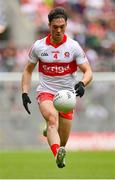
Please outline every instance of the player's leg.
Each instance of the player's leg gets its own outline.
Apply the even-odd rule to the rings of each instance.
[[[67,113],[60,113],[59,120],[59,125],[58,130],[60,138],[60,149],[58,150],[56,162],[57,162],[58,166],[63,167],[65,166],[65,158],[66,152],[65,147],[69,137],[72,123],[73,113],[74,112],[71,112]]]
[[[47,139],[52,151],[54,155],[55,157],[57,153],[57,150],[60,146],[60,138],[58,132],[58,113],[54,107],[53,104],[53,102],[49,100],[46,100],[39,103],[39,108],[41,112],[41,113],[46,121],[47,125]]]
[[[72,120],[67,119],[60,116],[59,119],[59,125],[58,130],[60,138],[60,142],[61,140],[60,145],[60,146],[64,146],[64,148],[68,140],[70,133],[72,122]]]
[[[60,146],[65,146],[69,137],[70,132],[71,128],[71,123],[72,125],[71,121],[68,121],[68,119],[66,119],[62,117],[61,117],[59,121],[59,125],[60,124],[58,128],[58,131],[60,136],[61,142],[60,141]],[[47,136],[47,123],[46,126],[44,130],[43,129],[43,134],[46,138]]]

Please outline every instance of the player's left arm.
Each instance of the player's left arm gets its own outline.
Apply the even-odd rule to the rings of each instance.
[[[85,91],[85,87],[89,84],[92,79],[92,72],[91,67],[85,54],[85,53],[79,44],[80,43],[75,42],[75,45],[74,54],[76,58],[77,65],[82,72],[83,72],[83,76],[80,82],[77,83],[74,88],[75,88],[76,96],[80,96],[81,97],[83,96]]]
[[[83,82],[84,86],[88,85],[92,79],[93,78],[92,71],[91,67],[88,61],[82,64],[79,64],[78,66],[83,73],[83,76],[81,81]]]
[[[83,64],[79,64],[78,66],[83,73],[83,77],[82,77],[81,81],[76,84],[75,87],[76,96],[78,96],[82,97],[84,95],[85,91],[85,87],[89,84],[93,77],[92,72],[90,65],[88,61],[84,62]]]

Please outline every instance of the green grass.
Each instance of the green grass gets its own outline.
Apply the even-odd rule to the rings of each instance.
[[[44,152],[38,151],[33,152],[27,151],[14,151],[10,152],[0,152],[0,178],[3,179],[4,178],[9,179],[115,179],[115,153],[114,151],[110,152],[68,152],[66,158],[66,167],[62,169],[58,169],[55,163],[55,161],[53,156],[50,152],[42,151]]]

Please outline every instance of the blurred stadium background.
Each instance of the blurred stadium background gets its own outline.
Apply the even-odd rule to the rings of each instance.
[[[48,34],[47,17],[48,12],[54,7],[58,6],[62,6],[66,8],[69,17],[68,21],[67,34],[80,43],[86,53],[92,67],[94,74],[94,80],[88,87],[86,90],[86,95],[81,99],[77,99],[76,113],[74,118],[71,135],[67,147],[69,151],[100,151],[111,151],[115,152],[115,0],[95,0],[97,1],[89,0],[0,0],[0,152],[10,151],[35,150],[48,150],[49,148],[46,141],[42,135],[42,131],[45,126],[45,123],[38,109],[35,97],[36,86],[39,82],[39,77],[35,70],[33,75],[32,86],[30,93],[30,96],[32,100],[32,104],[30,105],[31,113],[31,117],[26,113],[22,105],[21,97],[20,82],[21,74],[22,72],[28,57],[28,50],[34,41]],[[8,174],[1,167],[5,169],[3,155],[0,156],[2,160],[0,166],[0,178],[6,178],[5,173]],[[115,178],[115,173],[110,177]],[[55,178],[63,178],[57,175]],[[106,174],[105,179],[110,176]],[[78,176],[67,176],[71,178]],[[115,168],[115,164],[111,169],[111,170]],[[41,177],[36,175],[35,177],[39,178]],[[78,80],[80,76],[78,72]],[[113,152],[112,157],[115,157]],[[29,177],[34,179],[34,176]],[[25,175],[20,178],[26,177]]]

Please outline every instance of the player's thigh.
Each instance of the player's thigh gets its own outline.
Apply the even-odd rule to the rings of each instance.
[[[49,100],[46,100],[39,103],[39,108],[44,118],[48,121],[49,117],[52,116],[56,119],[57,122],[58,118],[58,113],[54,107],[53,102]]]

